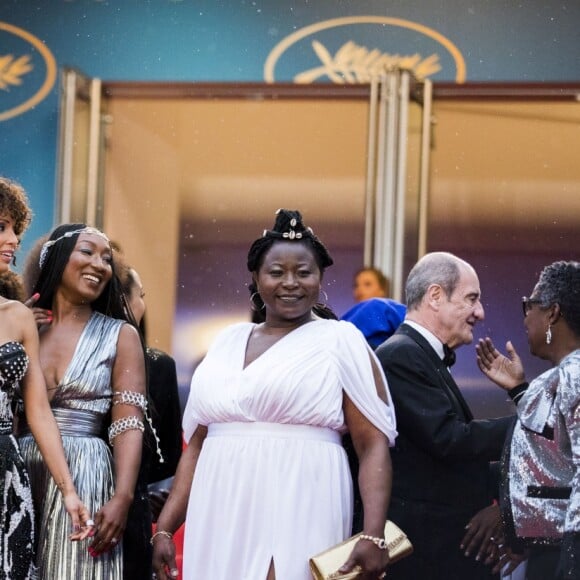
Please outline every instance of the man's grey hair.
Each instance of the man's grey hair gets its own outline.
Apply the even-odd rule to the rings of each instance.
[[[434,252],[425,255],[415,264],[408,276],[406,284],[406,302],[408,310],[414,310],[418,308],[422,301],[429,287],[434,284],[440,285],[447,296],[450,297],[456,288],[460,278],[462,265],[470,268],[468,263],[454,255],[446,252]]]

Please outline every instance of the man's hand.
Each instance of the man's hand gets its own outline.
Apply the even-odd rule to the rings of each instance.
[[[466,526],[466,533],[461,543],[460,548],[464,551],[466,558],[475,555],[476,561],[483,561],[487,564],[491,564],[497,560],[499,556],[494,540],[502,535],[502,529],[499,506],[492,505],[481,510],[474,515]]]

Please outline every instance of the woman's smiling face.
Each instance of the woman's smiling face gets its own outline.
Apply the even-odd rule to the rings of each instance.
[[[0,215],[0,273],[8,271],[12,262],[14,255],[19,243],[19,240],[14,231],[14,221],[9,215]]]
[[[266,322],[279,325],[302,323],[312,318],[311,310],[318,300],[321,284],[321,273],[316,261],[314,252],[306,243],[281,241],[273,244],[264,256],[262,264],[254,277],[257,288],[266,308]]]
[[[78,238],[65,268],[60,286],[64,290],[79,294],[82,302],[92,302],[100,296],[112,276],[112,251],[109,243],[103,236],[89,233],[81,233]]]

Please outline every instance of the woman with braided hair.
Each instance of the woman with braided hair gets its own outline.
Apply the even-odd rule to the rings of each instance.
[[[245,322],[229,326],[218,336],[194,374],[183,421],[184,432],[188,445],[179,464],[173,487],[159,519],[154,539],[154,569],[159,580],[177,576],[171,535],[185,519],[184,579],[307,580],[310,576],[308,559],[350,536],[352,513],[352,484],[347,457],[340,443],[340,433],[350,431],[360,460],[359,480],[365,512],[364,538],[359,541],[340,570],[345,573],[358,567],[363,580],[382,578],[388,562],[388,550],[380,549],[391,487],[390,447],[396,436],[394,414],[383,372],[361,333],[352,324],[329,319],[329,312],[318,304],[324,270],[332,264],[331,256],[297,211],[279,210],[273,230],[267,230],[250,247],[247,264],[252,276],[251,303],[265,315],[262,323]]]

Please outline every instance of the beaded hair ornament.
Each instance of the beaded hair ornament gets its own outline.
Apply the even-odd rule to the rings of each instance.
[[[258,265],[259,257],[269,247],[268,243],[274,240],[289,241],[303,241],[307,240],[312,243],[320,267],[324,269],[332,265],[333,261],[327,250],[311,228],[304,225],[301,213],[297,210],[278,209],[276,212],[276,218],[273,230],[265,229],[261,237],[254,241],[248,254],[248,260],[247,265],[250,272],[254,271]]]
[[[296,227],[298,224],[298,220],[292,216],[288,223],[288,231],[283,231],[285,232],[264,229],[262,237],[266,237],[269,236],[292,240],[296,239],[299,240],[305,235],[315,236],[311,227],[303,227],[303,231],[296,231]],[[288,213],[290,212],[281,208],[274,213],[278,215],[283,212]]]
[[[108,243],[110,243],[109,238],[102,232],[96,228],[88,226],[83,228],[67,232],[55,239],[46,241],[42,246],[39,259],[39,266],[42,268],[47,258],[48,252],[51,247],[62,240],[78,234],[91,234],[98,235],[104,239]]]

